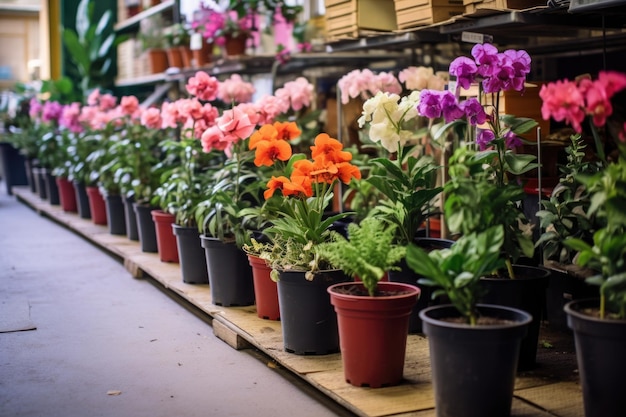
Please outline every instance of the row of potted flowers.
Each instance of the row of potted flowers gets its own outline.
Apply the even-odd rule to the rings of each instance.
[[[535,258],[535,247],[550,243],[554,254],[579,253],[577,262],[597,272],[590,281],[600,286],[601,314],[618,318],[608,322],[624,324],[625,224],[619,206],[625,195],[624,122],[614,125],[611,104],[626,90],[626,75],[603,71],[596,80],[551,83],[542,88],[543,117],[571,123],[580,133],[582,119],[593,114],[592,129],[607,128],[606,143],[594,136],[598,163],[582,163],[581,135],[574,136],[562,184],[570,191],[552,196],[539,214],[546,231],[535,243],[524,210],[523,176],[538,168],[534,157],[519,153],[520,135],[537,125],[533,120],[500,114],[497,97],[502,90],[523,90],[531,61],[526,51],[499,51],[490,44],[474,46],[471,58],[461,57],[451,62],[450,75],[456,78],[457,89],[430,89],[427,81],[405,96],[396,77],[364,70],[350,73],[339,82],[345,100],[366,94],[359,124],[368,135],[360,150],[375,148],[374,159],[309,126],[313,87],[302,78],[251,104],[206,73],[197,73],[186,86],[191,98],[140,111],[134,98],[126,97],[114,108],[109,96],[93,93],[86,107],[63,111],[62,129],[54,134],[70,165],[54,166],[59,177],[67,167],[76,180],[86,164],[92,168],[82,181],[97,182],[105,193],[134,194],[136,204],[147,204],[173,215],[175,225],[191,227],[206,250],[206,267],[214,303],[228,306],[253,304],[255,300],[249,268],[248,275],[217,269],[225,266],[248,267],[241,248],[263,260],[277,284],[278,312],[259,316],[281,320],[285,349],[298,354],[323,354],[341,350],[346,380],[355,385],[377,387],[401,382],[407,332],[422,331],[429,337],[438,415],[509,415],[515,371],[534,366],[542,303],[549,277],[542,268],[530,269],[539,276],[528,276],[528,269],[518,264]],[[604,372],[603,398],[594,399],[587,385],[590,373],[578,334],[577,339],[587,415],[614,415],[609,407],[620,403],[619,397],[607,400],[624,368],[613,363]],[[419,236],[430,218],[441,213],[455,240],[438,242],[446,247],[432,250]],[[372,312],[354,322],[347,321],[355,315],[353,297],[387,305],[391,323],[372,318]],[[438,346],[450,330],[469,335],[465,322],[481,333],[482,346],[453,335],[455,349]],[[507,361],[490,374],[478,365],[478,354]],[[488,344],[497,339],[485,333],[504,329],[508,347],[494,351]],[[480,97],[460,98],[461,88],[467,89],[472,83],[480,83]],[[344,331],[352,328],[369,334],[367,340],[350,341]],[[583,312],[569,305],[570,325],[577,330]],[[452,356],[471,378],[466,384],[449,362]],[[572,219],[585,219],[587,236],[571,226]],[[443,88],[442,81],[429,72],[426,80]],[[218,259],[213,265],[208,249],[217,245]],[[558,205],[576,204],[582,209],[565,212]],[[316,294],[327,301],[324,308],[312,304]],[[82,134],[81,115],[90,125],[90,134]],[[335,204],[340,190],[351,204]],[[391,340],[401,348],[395,355],[388,351]],[[538,308],[525,303],[528,298],[538,298]],[[383,363],[384,374],[374,372],[376,362]],[[217,109],[215,101],[238,104]],[[483,323],[485,316],[500,323],[495,326]],[[475,405],[463,404],[462,397],[476,399]],[[395,281],[404,281],[398,294],[393,288]],[[506,381],[485,382],[497,374]],[[101,125],[103,114],[116,114]],[[486,106],[483,95],[496,96]],[[372,337],[373,326],[383,333]],[[98,151],[88,146],[105,143]],[[478,390],[467,396],[468,385]],[[439,359],[448,363],[439,370]],[[615,149],[610,157],[604,149]],[[408,81],[410,71],[401,74]]]

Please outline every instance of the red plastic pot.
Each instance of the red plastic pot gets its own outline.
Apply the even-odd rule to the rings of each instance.
[[[155,226],[157,245],[157,249],[161,262],[170,262],[177,263],[179,262],[179,258],[176,238],[173,232],[172,226],[175,222],[175,216],[161,210],[152,210],[151,213]]]
[[[94,224],[101,225],[107,225],[106,203],[98,187],[94,186],[87,186],[86,188],[92,220]]]
[[[280,316],[278,296],[277,283],[270,278],[271,268],[267,265],[265,260],[251,254],[247,254],[248,260],[252,270],[254,289],[256,308],[258,317],[267,320],[280,320]]]
[[[402,382],[410,315],[420,293],[420,289],[412,285],[395,282],[379,282],[378,287],[382,295],[373,297],[366,295],[353,295],[349,290],[355,287],[365,290],[361,283],[341,283],[329,286],[330,301],[336,310],[345,381],[355,386],[377,388],[396,385]]]
[[[73,184],[66,178],[62,177],[56,177],[56,181],[59,192],[59,196],[62,209],[66,212],[77,212],[77,208],[76,195]]]

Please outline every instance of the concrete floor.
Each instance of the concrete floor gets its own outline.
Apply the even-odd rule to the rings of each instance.
[[[29,331],[0,333],[0,416],[64,417],[253,416],[348,416],[352,415],[284,370],[268,366],[268,360],[255,350],[236,351],[214,336],[210,325],[187,308],[164,293],[149,280],[134,280],[120,263],[72,232],[35,212],[6,193],[5,183],[0,182],[0,302],[26,302],[30,304],[30,317],[38,329]],[[109,391],[117,391],[119,395],[108,395]]]

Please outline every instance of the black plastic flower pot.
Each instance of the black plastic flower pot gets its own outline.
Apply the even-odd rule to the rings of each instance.
[[[127,197],[123,197],[124,210],[125,214],[126,230],[126,234],[129,239],[133,241],[138,241],[139,239],[136,216],[133,205],[135,199],[131,196]]]
[[[7,142],[0,142],[0,166],[2,169],[2,178],[4,179],[8,196],[12,194],[12,187],[14,186],[27,185],[28,183],[25,166],[25,159],[13,145]]]
[[[81,182],[74,180],[73,183],[76,195],[76,199],[79,217],[85,219],[91,219],[91,213],[88,196],[86,190],[85,184]]]
[[[52,175],[51,170],[47,169],[42,169],[41,174],[44,177],[46,193],[48,201],[51,205],[60,205],[60,200],[58,187],[56,181],[56,176]]]
[[[142,252],[153,253],[158,253],[158,249],[156,235],[156,229],[151,213],[155,208],[151,206],[133,203],[133,207],[135,212],[139,239]]]
[[[196,227],[184,227],[176,224],[172,224],[173,232],[176,238],[179,260],[183,282],[191,284],[208,284],[209,282],[205,251],[201,244],[200,233]]]
[[[426,308],[420,312],[424,332],[428,338],[435,403],[436,417],[484,417],[489,416],[506,417],[510,415],[520,344],[532,319],[528,313],[518,309],[491,305],[479,305],[480,315],[504,321],[497,324],[479,324],[475,326],[449,320],[460,317],[458,311],[452,305],[439,305]]]
[[[416,283],[422,276],[413,271],[407,264],[405,260],[400,261],[400,270],[392,271],[388,272],[389,281],[403,283],[417,286],[420,290],[420,296],[417,302],[413,307],[409,319],[409,334],[422,333],[422,323],[418,312],[429,306],[433,305],[433,301],[431,298],[432,291],[431,287],[426,286]],[[440,249],[449,248],[455,241],[438,238],[433,238],[419,237],[414,240],[417,245],[426,250],[431,249]]]
[[[333,306],[332,306],[327,288],[334,284],[351,281],[341,270],[332,270],[330,271],[319,271],[311,282],[306,279],[304,271],[284,271],[280,272],[277,286],[284,347],[285,351],[300,355],[322,355],[340,352],[337,316]]]
[[[122,197],[118,194],[110,194],[105,197],[106,211],[109,229],[109,233],[113,235],[126,235],[126,219]]]
[[[535,367],[541,321],[545,311],[546,294],[550,273],[547,269],[543,268],[520,265],[513,265],[516,279],[482,277],[479,283],[486,294],[481,298],[480,303],[499,305],[520,309],[529,313],[532,317],[532,321],[529,326],[527,336],[523,339],[520,350],[520,356],[518,370],[522,371],[531,369]]]
[[[586,417],[623,417],[626,410],[626,395],[624,395],[624,384],[626,376],[626,320],[608,319],[601,319],[588,314],[586,310],[597,308],[599,304],[599,299],[584,299],[572,301],[566,304],[564,308],[567,315],[568,326],[572,329],[574,336],[579,374],[583,395],[584,408]]]
[[[252,270],[245,253],[233,243],[225,243],[218,239],[201,235],[201,243],[206,255],[206,263],[212,300],[213,304],[227,307],[232,306],[247,306],[255,303]]]

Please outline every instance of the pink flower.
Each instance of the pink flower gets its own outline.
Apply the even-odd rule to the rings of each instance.
[[[393,74],[384,72],[377,74],[366,68],[362,70],[354,70],[345,75],[338,81],[338,85],[341,91],[341,102],[346,105],[351,98],[361,97],[363,100],[373,96],[380,91],[385,92],[399,94],[402,92],[402,87],[397,79]]]
[[[79,120],[82,123],[96,129],[98,125],[94,124],[94,120],[99,116],[105,112],[99,112],[98,108],[90,105],[91,106],[83,106],[80,111]]]
[[[147,109],[142,112],[141,117],[141,124],[146,127],[150,129],[160,129],[162,122],[159,108],[152,107]]]
[[[255,91],[254,87],[251,83],[245,82],[239,74],[233,74],[230,78],[220,83],[218,87],[217,98],[227,103],[233,103],[231,102],[239,103],[250,102]]]
[[[164,102],[161,108],[162,128],[176,128],[178,125],[178,109],[177,102],[169,103],[171,102]]]
[[[274,95],[278,98],[292,104],[291,107],[294,111],[298,111],[305,107],[309,107],[314,97],[314,87],[305,77],[298,77],[295,81],[291,81],[284,84],[282,88],[277,89]]]
[[[273,123],[278,116],[289,111],[289,102],[273,95],[264,95],[257,101],[258,115],[259,115],[257,124],[264,124]]]
[[[564,80],[542,85],[539,95],[543,101],[541,110],[543,119],[548,121],[551,117],[556,121],[564,121],[571,125],[579,134],[582,130],[581,124],[585,117],[584,108],[584,99],[575,82]]]
[[[626,74],[613,71],[601,71],[598,75],[598,79],[597,81],[603,85],[607,95],[609,98],[626,87]]]
[[[139,108],[139,104],[138,99],[134,96],[123,96],[120,103],[121,110],[124,115],[132,116]]]
[[[260,124],[261,115],[260,106],[255,102],[251,102],[249,103],[241,103],[237,105],[238,109],[247,114],[250,122],[256,125]]]
[[[206,101],[211,101],[216,99],[218,90],[219,82],[215,77],[209,76],[206,72],[198,71],[195,76],[190,78],[186,86],[187,91],[192,95],[197,97],[198,99]]]
[[[431,89],[442,90],[445,84],[445,80],[434,73],[433,68],[421,66],[420,67],[410,66],[399,72],[398,79],[401,83],[404,83],[406,88],[410,90],[422,90],[427,88]]]
[[[41,116],[41,112],[43,108],[42,104],[35,98],[32,98],[29,103],[29,116],[33,119],[37,119]]]
[[[235,106],[233,109],[224,111],[223,115],[216,120],[217,125],[224,134],[225,137],[234,142],[239,139],[244,139],[250,136],[256,127],[255,124],[251,123],[247,113],[239,109]]]
[[[79,133],[83,131],[83,128],[79,121],[79,118],[81,110],[81,103],[75,102],[68,105],[64,106],[59,122],[60,126],[65,128],[74,133]]]
[[[224,141],[224,135],[222,131],[215,125],[210,127],[202,133],[201,138],[202,147],[204,152],[210,152],[213,150],[224,150],[228,144],[228,142]]]
[[[113,108],[117,105],[117,98],[114,96],[110,94],[105,94],[100,96],[99,106],[100,110],[104,111],[109,110]]]
[[[96,88],[89,94],[87,100],[87,104],[90,106],[97,106],[99,102],[100,95],[100,91]]]

